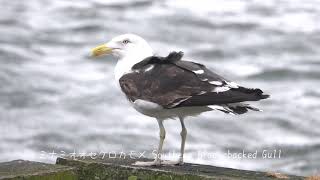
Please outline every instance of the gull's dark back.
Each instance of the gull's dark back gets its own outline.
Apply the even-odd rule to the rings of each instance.
[[[138,99],[144,100],[156,103],[168,109],[181,107],[192,106],[225,105],[249,101],[257,101],[268,98],[270,96],[262,93],[264,92],[258,88],[253,89],[240,86],[211,71],[201,64],[182,60],[183,52],[172,52],[167,57],[151,56],[138,63],[132,67],[132,72],[124,75],[119,80],[122,91],[126,94],[129,100],[134,101]]]

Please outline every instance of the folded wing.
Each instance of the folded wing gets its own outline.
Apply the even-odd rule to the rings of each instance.
[[[131,73],[126,74],[121,77],[119,81],[122,90],[126,95],[129,100],[133,102],[138,99],[149,101],[158,104],[167,109],[188,106],[197,106],[220,105],[235,104],[246,101],[256,101],[270,97],[266,95],[259,89],[251,89],[240,86],[235,83],[231,82],[207,69],[204,65],[188,61],[182,61],[183,52],[172,52],[166,57],[160,57],[154,56],[147,58],[134,66]],[[229,108],[237,109],[241,108],[237,106],[231,107]]]

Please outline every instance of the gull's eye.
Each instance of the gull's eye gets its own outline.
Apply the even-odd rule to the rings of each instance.
[[[124,44],[128,44],[130,41],[126,39],[127,40],[123,40],[122,43]]]

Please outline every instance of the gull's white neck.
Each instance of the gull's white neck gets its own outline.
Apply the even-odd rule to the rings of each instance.
[[[124,56],[119,59],[116,65],[115,70],[115,80],[117,81],[125,74],[131,72],[131,70],[132,66],[148,57],[152,56],[153,55],[152,51],[140,51],[140,53],[128,53]]]

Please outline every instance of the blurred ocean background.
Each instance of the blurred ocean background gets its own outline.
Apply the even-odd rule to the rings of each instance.
[[[262,88],[272,99],[251,103],[265,111],[263,113],[253,112],[240,116],[232,116],[217,112],[210,112],[185,120],[188,131],[186,150],[186,161],[190,162],[253,170],[276,171],[300,175],[312,175],[320,172],[320,23],[320,0],[230,0],[226,1],[210,0],[92,0],[88,1],[76,0],[0,0],[0,161],[7,161],[20,158],[54,163],[54,157],[43,157],[45,152],[70,152],[151,151],[158,146],[158,126],[155,120],[141,115],[129,106],[114,81],[113,71],[116,61],[112,56],[92,60],[88,55],[91,48],[108,41],[114,36],[129,32],[137,34],[146,39],[158,54],[165,56],[172,50],[185,51],[185,58],[206,64],[209,68],[230,79],[244,86]],[[167,153],[174,151],[178,153],[180,145],[180,122],[171,120],[165,122],[167,133],[164,149]],[[240,153],[244,150],[246,152],[281,150],[281,158],[265,159],[258,155],[257,159],[227,158],[226,152]],[[215,154],[215,157],[197,157],[199,153]]]

